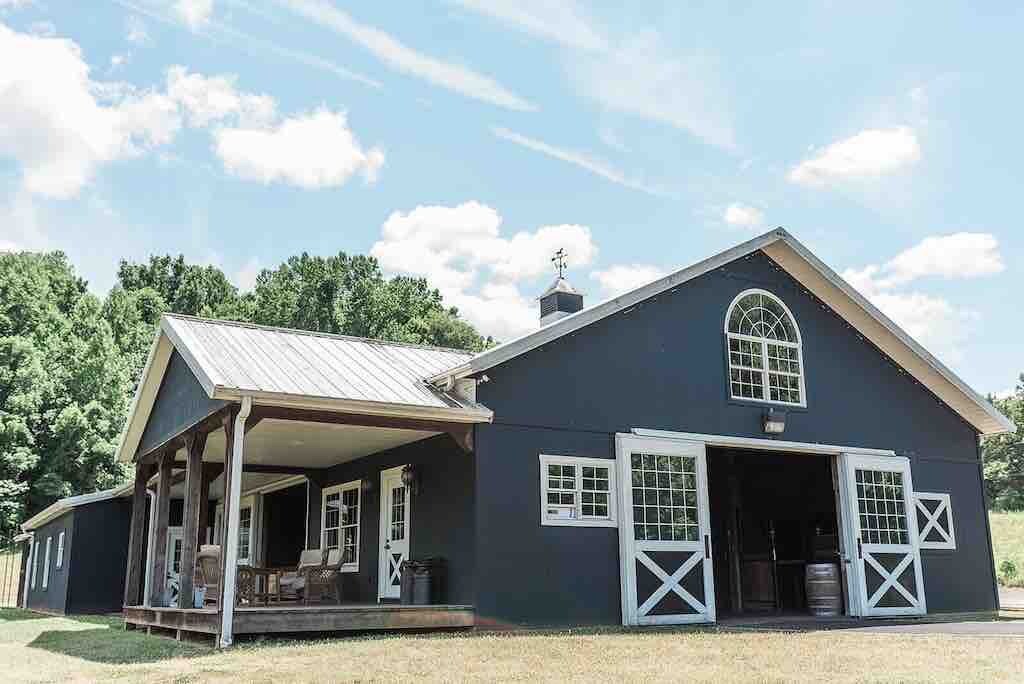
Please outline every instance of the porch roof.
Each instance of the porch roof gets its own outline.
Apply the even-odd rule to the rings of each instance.
[[[447,368],[464,363],[473,355],[457,350],[167,314],[163,315],[118,447],[118,460],[131,461],[137,450],[173,352],[177,351],[210,399],[233,402],[249,395],[257,405],[374,416],[397,417],[462,424],[489,422],[493,415],[490,410],[462,394],[434,386],[425,379]]]

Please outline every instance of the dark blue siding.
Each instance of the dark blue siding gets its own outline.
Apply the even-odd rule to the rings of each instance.
[[[29,588],[26,607],[31,610],[53,613],[67,613],[68,580],[72,567],[70,550],[73,543],[75,518],[77,514],[77,510],[72,510],[34,530],[34,540],[39,543],[35,587],[31,588],[32,565],[30,560],[27,576]],[[47,587],[43,588],[43,578],[46,565],[46,538],[52,539],[49,561],[49,574]],[[62,568],[56,567],[60,531],[65,533],[64,551]]]
[[[67,613],[100,613],[119,612],[122,608],[126,573],[128,538],[131,513],[131,499],[119,497],[78,507],[75,511],[75,522],[74,547],[65,546],[65,555],[70,554],[72,559],[68,590]]]
[[[410,556],[415,559],[439,556],[446,560],[448,569],[447,602],[459,604],[471,604],[474,596],[475,558],[473,527],[474,505],[474,463],[472,455],[466,454],[446,434],[369,456],[330,468],[324,480],[324,487],[356,480],[370,481],[372,490],[361,494],[360,547],[359,572],[343,576],[343,593],[346,601],[373,602],[377,600],[379,533],[380,471],[406,464],[416,464],[420,474],[420,490],[410,500],[411,531],[410,536]],[[311,507],[310,532],[314,548],[320,544],[320,493],[311,487]]]
[[[203,388],[179,353],[174,350],[170,359],[136,454],[145,454],[226,405],[228,402],[210,399]]]
[[[960,549],[944,556],[927,554],[924,564],[929,610],[977,610],[995,607],[991,554],[987,546],[976,431],[759,252],[487,371],[490,381],[478,387],[478,400],[495,412],[495,424],[477,427],[477,535],[479,583],[476,602],[480,619],[506,623],[616,623],[620,622],[617,532],[613,529],[547,528],[539,525],[539,452],[550,451],[614,459],[613,434],[637,427],[762,438],[760,420],[765,405],[729,400],[723,327],[727,307],[738,293],[750,287],[765,288],[780,297],[792,311],[802,332],[808,408],[790,410],[784,440],[891,449],[912,457],[913,476],[918,489],[952,493]]]

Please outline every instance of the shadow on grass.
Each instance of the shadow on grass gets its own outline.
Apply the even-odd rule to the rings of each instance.
[[[195,657],[211,653],[212,649],[206,645],[176,641],[170,638],[146,634],[140,631],[125,631],[121,620],[108,616],[74,616],[68,618],[78,622],[94,625],[94,629],[59,630],[43,631],[28,646],[67,656],[100,663],[113,664],[148,663],[179,657]]]
[[[47,615],[30,611],[14,608],[0,608],[0,622],[11,622],[44,619],[52,616]]]

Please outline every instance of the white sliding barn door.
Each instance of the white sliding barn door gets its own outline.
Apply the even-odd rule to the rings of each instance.
[[[926,613],[925,597],[918,541],[916,516],[909,460],[901,457],[882,457],[844,454],[845,519],[849,544],[848,554],[852,560],[851,595],[853,613],[865,616],[917,615]]]
[[[620,434],[616,437],[620,512],[619,530],[623,625],[677,624],[715,621],[715,606],[707,488],[705,445],[701,442],[651,438]]]

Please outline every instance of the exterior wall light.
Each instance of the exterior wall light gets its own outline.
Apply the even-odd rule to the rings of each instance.
[[[403,467],[401,474],[401,482],[409,489],[412,494],[418,494],[419,486],[419,474],[416,468],[412,465],[407,465]]]
[[[786,426],[786,412],[780,409],[768,408],[763,415],[763,431],[767,434],[782,434]]]

